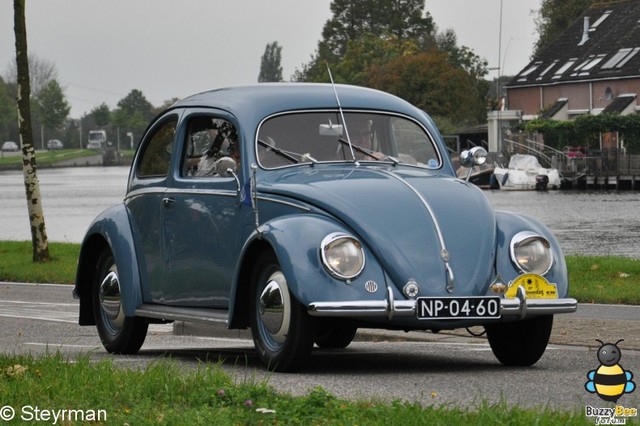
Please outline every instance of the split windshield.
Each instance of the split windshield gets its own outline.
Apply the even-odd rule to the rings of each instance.
[[[441,158],[435,145],[422,126],[406,117],[380,113],[362,112],[344,112],[344,122],[339,111],[331,111],[319,112],[315,111],[279,115],[267,119],[260,127],[256,144],[259,164],[265,168],[276,168],[301,163],[336,162],[368,162],[383,161],[397,163],[403,163],[435,169],[441,167]]]

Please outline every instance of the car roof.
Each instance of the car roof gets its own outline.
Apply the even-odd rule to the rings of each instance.
[[[424,114],[419,110],[409,103],[391,94],[368,88],[346,85],[333,85],[325,83],[262,83],[253,85],[230,87],[203,92],[186,98],[174,104],[171,108],[188,107],[214,107],[224,109],[235,115],[243,121],[250,119],[260,119],[272,114],[284,111],[314,109],[333,108],[337,107],[336,93],[342,108],[349,109],[365,109],[394,111],[416,117]]]

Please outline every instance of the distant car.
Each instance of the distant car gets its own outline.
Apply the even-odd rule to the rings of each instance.
[[[15,142],[11,141],[7,141],[2,144],[2,151],[9,152],[18,151],[19,149],[19,145]]]
[[[47,141],[47,149],[50,150],[56,150],[63,149],[63,144],[60,140],[54,139]]]
[[[177,102],[155,118],[144,133],[134,159],[124,202],[101,213],[91,224],[82,243],[74,291],[79,301],[79,325],[95,325],[108,353],[136,353],[144,342],[148,324],[176,320],[224,324],[231,329],[251,329],[258,355],[269,370],[288,371],[301,367],[314,347],[343,348],[350,344],[358,328],[434,331],[483,326],[494,354],[505,365],[527,366],[536,363],[546,349],[555,314],[576,311],[577,301],[568,297],[569,284],[564,257],[557,240],[541,222],[525,216],[495,210],[481,189],[457,177],[442,138],[427,113],[390,94],[365,88],[341,85],[288,83],[229,88],[202,93]],[[469,168],[484,162],[487,151],[478,147],[461,153],[462,164]]]

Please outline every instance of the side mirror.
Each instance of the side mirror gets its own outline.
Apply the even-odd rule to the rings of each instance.
[[[486,162],[488,153],[484,148],[480,147],[474,147],[469,150],[463,151],[460,156],[460,164],[464,167],[468,168],[472,168],[473,166],[482,165]]]
[[[233,175],[228,171],[230,170],[235,173],[237,166],[235,160],[230,157],[225,156],[220,158],[216,163],[216,171],[219,176],[227,177]]]

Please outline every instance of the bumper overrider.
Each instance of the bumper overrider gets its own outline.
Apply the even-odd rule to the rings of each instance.
[[[386,318],[390,321],[397,317],[417,317],[418,300],[396,300],[392,289],[388,286],[385,300],[313,302],[307,305],[309,315],[319,317],[351,317]],[[575,312],[577,308],[577,300],[572,298],[527,298],[527,293],[524,286],[518,286],[515,297],[505,297],[500,299],[500,316],[505,318],[522,319],[530,317]]]

